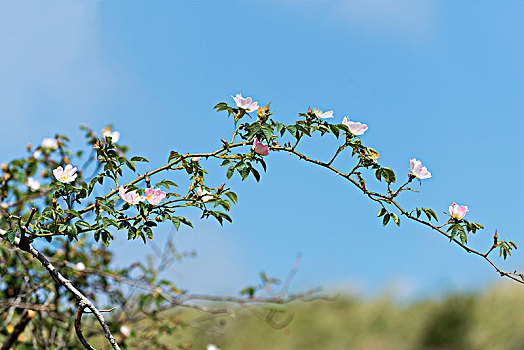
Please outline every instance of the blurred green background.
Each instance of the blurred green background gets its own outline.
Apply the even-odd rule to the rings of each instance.
[[[281,315],[274,318],[275,322],[284,321],[292,314],[293,320],[282,329],[276,329],[249,311],[242,309],[233,316],[217,317],[200,313],[187,312],[165,315],[180,318],[186,326],[176,331],[170,344],[186,344],[193,342],[193,349],[206,349],[206,344],[214,344],[222,350],[263,350],[271,349],[288,350],[305,349],[309,350],[334,349],[524,349],[524,294],[521,286],[514,284],[501,284],[488,290],[474,294],[449,294],[436,298],[407,302],[398,302],[392,296],[386,295],[367,300],[340,294],[334,301],[317,301],[293,304],[285,308],[278,306],[274,309],[282,311]]]

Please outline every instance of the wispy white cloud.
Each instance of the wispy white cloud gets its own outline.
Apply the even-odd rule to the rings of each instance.
[[[413,39],[424,37],[431,33],[437,22],[438,8],[438,2],[435,0],[344,0],[342,1],[335,1],[331,3],[334,15],[342,20],[348,21],[368,31],[376,32],[382,34],[386,32],[396,35],[401,35]]]

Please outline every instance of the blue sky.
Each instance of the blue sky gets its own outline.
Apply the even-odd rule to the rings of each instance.
[[[409,207],[424,205],[441,214],[453,201],[470,206],[469,219],[487,227],[471,240],[475,248],[488,247],[495,228],[502,237],[524,243],[519,214],[524,191],[521,185],[524,113],[524,5],[522,1],[351,0],[345,1],[131,1],[30,3],[1,2],[0,7],[0,119],[1,123],[0,156],[6,160],[22,154],[28,140],[35,143],[58,132],[80,139],[79,123],[86,123],[99,130],[111,122],[122,133],[121,142],[130,145],[134,153],[149,157],[152,166],[160,166],[172,149],[184,152],[213,150],[232,130],[228,119],[211,108],[239,91],[265,105],[271,100],[276,119],[288,123],[309,106],[334,110],[338,120],[347,115],[370,126],[362,141],[380,151],[381,163],[395,169],[399,178],[406,178],[412,156],[422,160],[434,177],[422,183],[420,194],[406,194],[402,203]],[[437,295],[443,291],[486,288],[500,279],[482,260],[468,255],[433,232],[404,221],[400,227],[383,228],[376,216],[378,209],[347,184],[322,169],[313,168],[282,154],[268,156],[269,169],[260,183],[233,181],[231,185],[241,199],[233,211],[234,224],[222,228],[213,222],[200,222],[194,230],[182,230],[175,235],[181,249],[197,249],[198,257],[178,265],[171,275],[183,289],[230,294],[255,281],[260,270],[283,278],[300,250],[304,257],[293,286],[295,291],[318,286],[349,289],[364,296],[390,291],[401,296]],[[130,262],[145,251],[141,242],[115,242],[119,263]],[[315,139],[301,149],[324,158],[336,147],[333,142]],[[518,252],[505,267],[524,270],[524,257]],[[158,245],[172,231],[167,227],[157,231]],[[215,187],[224,181],[223,173],[209,179]]]

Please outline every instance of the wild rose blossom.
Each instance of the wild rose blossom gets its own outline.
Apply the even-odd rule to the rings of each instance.
[[[253,100],[251,97],[243,98],[241,94],[239,93],[234,97],[232,96],[237,106],[238,107],[244,109],[248,112],[252,112],[256,111],[259,107],[257,102],[253,102]]]
[[[113,131],[108,127],[109,128],[105,128],[102,132],[102,135],[104,138],[109,137],[111,137],[113,143],[119,142],[118,141],[120,137],[120,133],[117,131]]]
[[[469,210],[467,206],[461,206],[453,202],[451,206],[449,206],[449,213],[451,216],[452,217],[458,219],[462,219],[466,214]]]
[[[72,182],[76,179],[77,175],[76,173],[77,169],[77,168],[72,166],[71,164],[67,164],[64,169],[60,166],[53,170],[53,174],[58,181],[64,183],[68,183]]]
[[[54,138],[44,138],[41,145],[42,148],[48,148],[54,150],[58,148],[58,143],[56,139]]]
[[[313,113],[318,117],[323,119],[332,118],[334,117],[333,114],[334,113],[333,110],[328,111],[324,113],[322,110],[315,109]]]
[[[421,161],[419,161],[414,158],[410,160],[410,166],[411,174],[412,174],[419,179],[424,179],[431,178],[432,176],[425,166],[422,166]]]
[[[40,189],[41,185],[40,182],[31,177],[29,177],[26,182],[25,185],[31,189],[32,191],[36,191]]]
[[[213,199],[213,196],[211,192],[202,189],[201,186],[198,186],[197,189],[197,193],[203,202],[207,202]]]
[[[352,134],[356,136],[360,136],[361,135],[368,129],[368,125],[358,122],[356,122],[350,121],[349,117],[344,117],[342,123],[343,124],[347,126]]]
[[[120,327],[120,333],[125,337],[129,337],[131,334],[131,329],[127,326],[124,325]]]
[[[201,157],[192,157],[191,160],[191,162],[196,162],[200,161]]]
[[[252,150],[256,153],[262,156],[266,156],[268,155],[270,150],[270,146],[263,143],[258,140],[257,137],[255,137],[253,143]]]
[[[166,193],[164,192],[159,188],[155,189],[153,188],[147,188],[145,191],[145,195],[148,202],[153,205],[158,205],[160,202],[166,198]]]
[[[80,262],[75,265],[75,269],[79,271],[84,271],[86,268],[85,264],[82,262]]]
[[[122,199],[128,203],[132,205],[135,205],[147,199],[146,198],[146,197],[139,195],[137,191],[136,190],[130,191],[126,193],[126,191],[123,186],[119,186],[119,194]]]

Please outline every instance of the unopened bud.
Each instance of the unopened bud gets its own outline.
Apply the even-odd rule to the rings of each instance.
[[[32,317],[36,316],[36,311],[32,310],[28,310],[27,312],[28,318],[34,318]]]
[[[9,171],[8,170],[8,165],[5,163],[3,163],[0,165],[0,169],[5,172]]]
[[[26,148],[28,152],[30,152],[32,147],[32,143],[28,143]]]
[[[62,158],[64,163],[66,164],[70,164],[70,161],[68,157],[64,156]]]
[[[497,231],[495,231],[494,238],[494,244],[497,244],[498,240],[498,235]]]
[[[151,187],[150,180],[149,176],[147,176],[146,175],[145,180],[147,187]]]
[[[217,190],[218,193],[221,193],[223,190],[225,186],[225,184],[224,184],[220,186],[219,186]]]

